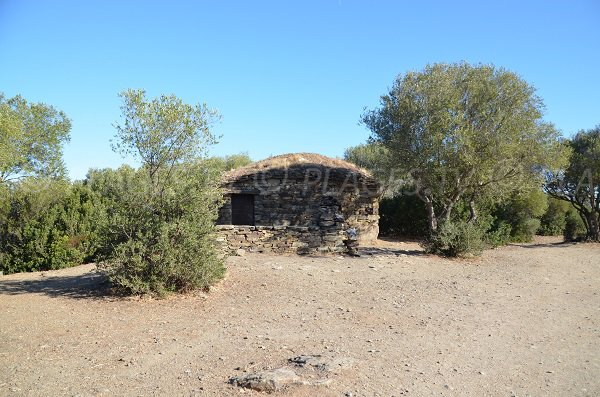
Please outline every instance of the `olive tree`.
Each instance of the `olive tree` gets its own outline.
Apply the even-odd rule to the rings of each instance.
[[[72,124],[63,111],[57,111],[54,107],[41,103],[30,103],[19,95],[8,99],[0,92],[0,183],[17,180],[30,175],[49,177],[60,176],[64,174],[64,166],[62,160],[62,145],[69,140],[69,134]]]
[[[127,90],[120,94],[123,100],[121,121],[115,125],[117,132],[113,145],[117,152],[134,155],[142,164],[138,170],[123,168],[115,172],[96,173],[93,184],[103,191],[103,195],[108,198],[108,223],[104,251],[103,266],[113,282],[132,293],[165,293],[171,291],[185,291],[208,286],[223,275],[224,267],[215,247],[214,223],[221,200],[220,183],[220,170],[206,159],[206,149],[217,141],[209,128],[218,118],[217,113],[202,105],[191,105],[172,95],[148,100],[143,90]]]
[[[600,125],[593,129],[579,132],[571,139],[566,142],[566,146],[570,149],[569,165],[563,170],[555,173],[549,173],[546,188],[547,193],[555,198],[569,202],[581,217],[587,232],[587,239],[593,241],[600,241]]]
[[[421,71],[409,72],[398,77],[389,92],[381,97],[380,106],[362,114],[362,121],[372,132],[371,140],[384,146],[390,154],[389,169],[403,175],[415,189],[414,193],[426,204],[430,233],[435,232],[440,224],[449,221],[458,204],[465,203],[470,209],[469,222],[477,219],[476,204],[478,199],[499,200],[508,197],[520,188],[541,182],[541,170],[558,168],[565,159],[564,151],[559,141],[559,132],[550,124],[543,121],[543,102],[535,93],[535,89],[514,73],[489,65],[472,65],[465,63],[452,64],[432,64]]]

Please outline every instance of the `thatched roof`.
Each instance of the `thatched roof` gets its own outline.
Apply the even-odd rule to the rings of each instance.
[[[324,156],[319,154],[311,153],[291,153],[271,157],[231,171],[225,175],[225,180],[231,180],[246,175],[254,174],[274,169],[286,169],[299,166],[303,167],[318,166],[330,168],[343,169],[359,173],[367,177],[372,177],[369,172],[353,164],[343,160]]]

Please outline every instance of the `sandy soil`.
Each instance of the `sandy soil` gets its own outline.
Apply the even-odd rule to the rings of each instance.
[[[470,260],[449,260],[424,255],[415,243],[381,243],[360,258],[249,255],[229,258],[227,278],[208,293],[159,300],[106,296],[106,282],[88,265],[58,271],[0,277],[0,395],[63,396],[129,396],[170,395],[197,396],[260,395],[226,383],[230,377],[265,369],[293,366],[286,360],[302,354],[317,354],[347,360],[351,366],[330,372],[307,368],[295,370],[308,381],[327,380],[323,386],[293,386],[277,394],[292,396],[487,396],[599,396],[600,388],[600,244],[559,244],[557,239],[538,239],[535,244],[515,245],[486,252],[482,258]]]

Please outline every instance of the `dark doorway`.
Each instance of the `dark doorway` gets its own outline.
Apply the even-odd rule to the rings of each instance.
[[[231,197],[232,219],[232,225],[255,225],[254,208],[254,195],[250,194],[232,194]]]

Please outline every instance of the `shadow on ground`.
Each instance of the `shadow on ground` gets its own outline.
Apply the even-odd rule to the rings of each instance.
[[[396,256],[423,256],[428,255],[422,250],[407,250],[394,248],[382,247],[361,247],[357,250],[361,256],[395,255]]]
[[[578,243],[559,241],[561,242],[547,243],[528,243],[530,244],[524,243],[526,244],[512,243],[508,244],[508,246],[511,246],[531,249],[548,248],[556,248],[570,246],[577,244]]]
[[[44,277],[34,280],[0,280],[0,295],[15,295],[29,293],[38,293],[47,295],[53,297],[65,297],[77,299],[101,298],[116,295],[111,290],[108,280],[104,275],[94,272],[90,272],[82,275]]]

